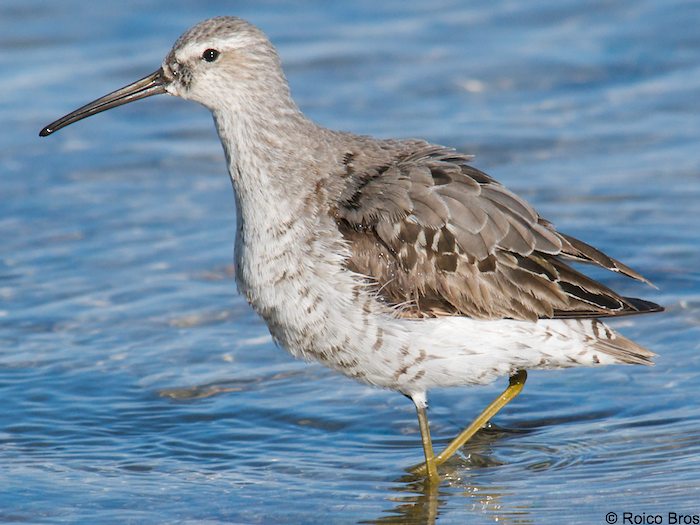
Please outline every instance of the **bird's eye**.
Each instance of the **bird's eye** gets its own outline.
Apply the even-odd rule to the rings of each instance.
[[[217,59],[220,54],[221,53],[217,50],[213,49],[208,49],[204,51],[202,55],[202,59],[208,62],[213,62]]]

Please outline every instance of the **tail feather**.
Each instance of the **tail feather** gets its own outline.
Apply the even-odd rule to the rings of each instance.
[[[593,347],[603,353],[611,357],[621,364],[628,364],[653,365],[653,358],[657,355],[652,352],[614,331],[598,320],[592,320],[591,325],[592,334],[594,338]]]

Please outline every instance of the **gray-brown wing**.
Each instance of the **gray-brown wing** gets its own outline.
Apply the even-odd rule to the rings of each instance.
[[[441,147],[425,146],[397,158],[394,162],[353,173],[338,200],[335,213],[338,225],[353,250],[347,267],[376,281],[379,296],[407,316],[462,315],[486,319],[505,318],[522,319],[613,316],[659,310],[660,306],[638,299],[626,298],[570,267],[567,262],[572,260],[594,264],[646,282],[641,275],[581,241],[559,233],[524,201],[487,175],[468,164],[469,157]]]

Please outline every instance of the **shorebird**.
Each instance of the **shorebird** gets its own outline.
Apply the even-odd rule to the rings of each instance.
[[[425,460],[413,470],[431,482],[439,479],[437,469],[523,389],[527,370],[615,364],[651,364],[654,354],[608,328],[600,319],[663,310],[657,303],[623,296],[571,267],[570,263],[588,263],[648,283],[639,273],[582,241],[560,232],[521,198],[471,164],[472,156],[421,140],[383,140],[325,129],[306,118],[292,99],[276,50],[262,31],[238,17],[216,17],[195,25],[177,40],[157,71],[74,111],[41,130],[42,137],[86,117],[138,99],[165,93],[200,103],[211,110],[226,157],[237,205],[236,278],[239,290],[267,324],[274,340],[296,357],[316,361],[361,382],[398,391],[411,399],[416,407]],[[427,393],[431,388],[486,384],[507,374],[510,386],[437,456],[433,451],[427,415]]]

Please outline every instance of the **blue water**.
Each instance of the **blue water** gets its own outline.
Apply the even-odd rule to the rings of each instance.
[[[700,514],[700,24],[700,3],[677,0],[578,1],[542,0],[342,2],[209,1],[205,8],[186,0],[105,2],[2,0],[0,16],[0,522],[17,523],[446,523],[604,523],[607,512],[643,514]],[[524,392],[446,466],[442,485],[433,491],[405,473],[422,455],[413,406],[400,395],[359,385],[317,365],[296,362],[273,344],[265,327],[236,292],[231,266],[236,212],[221,149],[207,110],[169,97],[156,97],[88,119],[44,140],[36,136],[42,126],[85,102],[154,71],[176,37],[191,24],[215,14],[238,14],[261,26],[278,46],[296,98],[303,110],[326,126],[382,136],[419,136],[477,154],[476,164],[524,196],[562,230],[592,243],[641,271],[658,286],[658,291],[612,274],[594,274],[618,290],[665,304],[666,314],[615,321],[616,328],[659,354],[655,368],[618,367],[532,372]],[[487,387],[436,391],[430,397],[434,439],[444,445],[504,387],[504,382]]]

